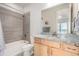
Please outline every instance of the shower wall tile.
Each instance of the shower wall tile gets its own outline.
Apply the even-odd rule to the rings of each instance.
[[[3,31],[5,42],[6,43],[15,42],[13,41],[21,40],[23,37],[23,20],[22,15],[17,16],[19,15],[16,14],[12,15],[13,14],[0,13],[1,22],[2,22]],[[2,18],[1,19],[1,17],[2,17]]]

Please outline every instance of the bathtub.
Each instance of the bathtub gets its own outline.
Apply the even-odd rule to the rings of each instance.
[[[24,43],[24,40],[20,40],[18,41],[6,44],[5,47],[4,52],[4,56],[22,56],[23,55],[23,51],[22,47],[26,44],[28,43]]]

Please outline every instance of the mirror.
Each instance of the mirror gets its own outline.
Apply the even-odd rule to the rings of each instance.
[[[43,23],[47,22],[49,27],[50,27],[50,33],[55,33],[62,34],[66,34],[72,32],[69,30],[71,30],[70,26],[71,22],[71,13],[70,4],[66,3],[62,4],[61,4],[47,9],[42,11],[42,15]],[[45,27],[45,24],[44,25]]]

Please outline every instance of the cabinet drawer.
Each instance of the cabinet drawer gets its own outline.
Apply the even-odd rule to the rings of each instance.
[[[64,56],[77,56],[79,55],[66,51],[64,52]]]
[[[58,42],[51,41],[44,39],[46,40],[41,40],[41,44],[49,46],[49,47],[60,48],[60,43]]]
[[[48,44],[48,40],[44,39],[42,39],[41,42],[41,44],[46,45]]]
[[[41,38],[39,38],[35,37],[34,39],[36,40],[33,42],[37,43],[41,43]]]
[[[56,48],[60,48],[60,43],[58,42],[52,41],[48,41],[48,46]]]
[[[79,54],[79,47],[73,46],[74,45],[63,44],[64,50],[74,53]]]

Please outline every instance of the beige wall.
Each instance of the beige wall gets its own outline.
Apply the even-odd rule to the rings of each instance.
[[[58,5],[54,7],[47,9],[48,10],[43,10],[42,13],[43,20],[44,22],[47,21],[49,22],[49,26],[51,27],[50,33],[51,31],[52,33],[57,31],[57,20],[58,22],[57,17],[57,12],[58,12],[64,9],[69,9],[69,4],[61,4],[59,5]],[[63,12],[62,11],[62,13],[63,13]],[[65,12],[64,11],[64,13],[65,13]],[[67,11],[67,13],[68,13],[68,12]]]
[[[0,7],[0,17],[2,24],[4,37],[5,43],[8,43],[13,42],[19,40],[21,40],[23,37],[23,20],[22,15],[12,12],[8,10],[4,10],[6,9]]]

